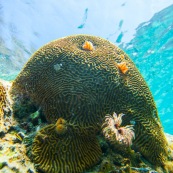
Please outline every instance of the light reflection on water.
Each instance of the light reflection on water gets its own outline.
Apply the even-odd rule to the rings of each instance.
[[[170,1],[162,2],[164,1],[154,2],[149,0],[143,1],[135,1],[127,2],[120,0],[108,3],[102,0],[98,2],[89,0],[82,3],[79,1],[69,0],[68,2],[62,1],[57,4],[57,1],[51,0],[47,3],[45,2],[40,4],[37,0],[27,1],[19,1],[15,0],[15,9],[14,6],[14,1],[6,1],[0,2],[0,78],[11,80],[18,74],[22,67],[33,52],[46,43],[52,40],[69,35],[82,33],[100,36],[111,41],[125,50],[135,63],[147,82],[152,92],[158,107],[160,117],[166,132],[173,133],[173,100],[173,78],[172,74],[173,70],[172,66],[173,64],[173,51],[172,47],[173,41],[173,24],[172,20],[173,16],[173,6],[169,6],[173,3]],[[161,10],[167,6],[170,7],[163,10]]]

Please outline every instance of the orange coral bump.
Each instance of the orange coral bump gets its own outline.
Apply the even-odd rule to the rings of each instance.
[[[94,50],[94,48],[93,44],[89,41],[85,41],[85,42],[82,47],[84,50],[89,50],[90,51]]]
[[[127,68],[126,62],[121,62],[123,63],[118,63],[118,67],[123,74],[125,74],[128,70],[128,66]]]
[[[56,123],[55,128],[55,129],[58,135],[59,134],[64,134],[67,130],[66,122],[63,118],[59,118]]]

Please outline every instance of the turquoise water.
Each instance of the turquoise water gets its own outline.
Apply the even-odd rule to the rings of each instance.
[[[135,37],[128,43],[124,47],[124,45],[121,46],[130,56],[136,64],[143,76],[147,82],[151,90],[157,105],[159,113],[160,118],[164,127],[165,131],[173,134],[173,4],[167,8],[157,13],[147,22],[140,24],[136,31]]]
[[[52,40],[69,35],[82,33],[100,36],[109,40],[119,46],[132,58],[147,82],[151,90],[157,105],[159,113],[165,132],[173,134],[173,63],[173,6],[173,2],[169,1],[133,1],[126,2],[121,0],[115,1],[112,0],[108,2],[101,1],[95,2],[89,0],[84,2],[69,0],[68,2],[62,1],[58,3],[54,0],[50,0],[49,3],[44,0],[41,4],[35,0],[29,1],[9,0],[9,1],[0,1],[0,78],[7,80],[13,80],[34,51],[38,49],[39,47]]]

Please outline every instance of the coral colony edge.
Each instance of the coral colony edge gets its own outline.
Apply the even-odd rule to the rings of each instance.
[[[9,83],[2,80],[0,82],[0,137],[1,142],[0,155],[1,160],[0,165],[1,172],[8,172],[67,173],[80,173],[84,172],[105,173],[127,172],[132,173],[152,171],[160,173],[164,172],[169,173],[173,172],[173,143],[168,140],[164,133],[152,95],[146,83],[133,62],[121,49],[108,41],[99,37],[87,35],[74,35],[55,40],[43,46],[33,54],[14,81]]]

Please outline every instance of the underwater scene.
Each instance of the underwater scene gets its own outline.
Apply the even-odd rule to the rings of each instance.
[[[173,173],[173,59],[173,0],[112,0],[104,1],[54,0],[45,1],[33,0],[0,0],[0,7],[0,173]]]

